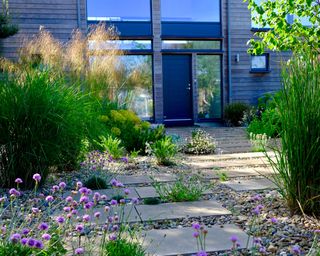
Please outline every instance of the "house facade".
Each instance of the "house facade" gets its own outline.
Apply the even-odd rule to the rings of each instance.
[[[18,35],[5,39],[1,39],[1,55],[13,59],[17,57],[17,51],[24,39],[37,33],[40,26],[46,27],[58,40],[66,41],[70,38],[72,31],[77,28],[86,33],[91,25],[104,22],[109,26],[115,26],[119,32],[118,46],[126,52],[121,58],[129,77],[138,72],[141,77],[130,84],[131,107],[142,118],[156,123],[177,124],[189,124],[220,120],[223,115],[223,107],[230,102],[240,101],[255,104],[260,96],[267,92],[277,91],[280,87],[280,68],[281,56],[272,51],[260,56],[252,56],[247,53],[248,48],[247,43],[257,28],[251,23],[251,14],[247,4],[241,0],[9,0],[9,9],[12,20],[20,29]]]

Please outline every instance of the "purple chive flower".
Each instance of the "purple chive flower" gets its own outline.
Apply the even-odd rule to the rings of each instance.
[[[16,243],[20,241],[21,239],[21,235],[19,233],[14,233],[16,234],[12,234],[10,237],[10,241],[14,243]]]
[[[78,181],[76,184],[76,187],[79,188],[83,187],[83,186],[82,182]]]
[[[278,220],[274,217],[272,217],[271,220],[272,223],[274,224],[278,222]]]
[[[89,202],[85,204],[84,207],[86,209],[91,209],[94,205],[94,203],[90,202]]]
[[[52,187],[52,191],[55,192],[59,191],[59,186],[55,185]]]
[[[19,191],[14,188],[12,188],[9,190],[9,194],[12,196],[20,196],[21,194]]]
[[[131,202],[134,204],[138,204],[139,203],[139,199],[137,198],[132,198]]]
[[[253,241],[254,243],[260,245],[262,241],[261,238],[254,238]]]
[[[193,223],[192,226],[195,230],[200,230],[201,227],[199,223]]]
[[[0,197],[0,204],[4,202],[5,202],[6,198],[4,197]]]
[[[16,178],[15,181],[15,183],[19,184],[23,183],[22,179],[20,178]]]
[[[72,213],[68,213],[67,216],[68,219],[71,219],[72,217]]]
[[[114,232],[118,231],[119,230],[119,226],[117,225],[113,225],[112,230]]]
[[[313,233],[320,234],[320,229],[318,229],[313,231],[315,232]]]
[[[120,199],[119,203],[120,201],[120,204],[123,204],[121,205],[125,204],[125,199]]]
[[[44,245],[43,245],[42,241],[38,240],[35,240],[35,247],[38,249],[43,249]]]
[[[230,238],[230,240],[233,244],[234,243],[238,242],[239,239],[238,238],[236,235],[232,235]]]
[[[127,157],[123,157],[122,156],[121,161],[127,164],[128,162],[128,158]]]
[[[59,184],[59,188],[63,190],[64,189],[65,189],[67,185],[66,184],[65,182],[60,182]]]
[[[113,241],[117,239],[117,236],[115,234],[111,234],[110,236],[109,234],[109,240]]]
[[[76,255],[80,255],[84,254],[84,249],[82,248],[77,248],[76,250],[75,248],[75,253]]]
[[[125,195],[129,195],[130,194],[130,190],[129,189],[125,189],[124,191]]]
[[[200,251],[195,255],[198,256],[207,256],[208,254],[204,251]]]
[[[70,212],[71,211],[71,207],[65,207],[62,209],[66,212]]]
[[[89,202],[89,198],[87,196],[83,196],[81,197],[79,202],[82,203],[88,203]]]
[[[48,229],[49,227],[47,223],[42,223],[37,227],[41,230],[43,230],[43,231]]]
[[[85,187],[81,187],[79,190],[80,193],[84,195],[88,195],[88,189]]]
[[[119,216],[117,215],[115,215],[114,218],[115,221],[119,221]]]
[[[260,201],[262,199],[261,195],[258,194],[254,196],[253,195],[252,200],[256,201]]]
[[[74,209],[70,212],[74,215],[77,215],[78,213],[79,212],[75,209]]]
[[[110,204],[114,206],[115,205],[119,204],[118,203],[117,201],[113,199],[113,200],[110,201]]]
[[[104,201],[108,199],[109,198],[105,195],[101,195],[101,200],[105,200]]]
[[[40,210],[38,208],[34,207],[31,209],[33,214],[36,214],[40,212]]]
[[[27,243],[29,247],[33,247],[35,244],[35,240],[32,238],[30,238]]]
[[[259,249],[259,252],[263,254],[267,253],[267,251],[265,247],[261,246]]]
[[[22,231],[23,236],[24,235],[28,235],[30,231],[28,228],[24,228]]]
[[[21,244],[24,245],[26,245],[28,241],[28,239],[26,238],[22,238],[21,240]]]
[[[33,175],[33,178],[36,182],[37,183],[41,181],[41,175],[37,173]]]
[[[4,226],[2,226],[0,230],[2,234],[5,234],[6,232],[6,227]]]
[[[108,222],[111,223],[113,222],[114,218],[111,216],[108,217]]]
[[[198,238],[199,236],[199,232],[194,232],[193,235],[193,237]]]
[[[291,250],[292,248],[292,253],[297,254],[295,255],[300,255],[301,254],[301,250],[299,245],[296,245],[292,246]]]
[[[99,218],[101,215],[101,213],[99,212],[95,212],[94,215],[95,218]]]
[[[44,199],[48,202],[52,202],[54,200],[53,196],[50,195],[48,196]]]
[[[73,200],[74,199],[70,196],[68,196],[65,200],[67,201],[65,202],[71,203]]]
[[[111,185],[115,187],[117,186],[118,181],[116,179],[112,179],[110,182]]]
[[[42,239],[48,241],[51,239],[51,235],[46,233],[42,235]]]
[[[84,222],[89,222],[91,219],[91,217],[87,214],[82,217],[82,218]]]
[[[95,201],[99,201],[101,197],[100,193],[96,192],[95,192],[93,196],[93,198]]]
[[[76,224],[76,232],[77,230],[80,234],[84,229],[84,226],[82,224],[78,224],[77,226]]]
[[[103,209],[107,212],[111,211],[110,210],[110,207],[108,206],[107,206]]]
[[[65,222],[65,218],[62,216],[58,216],[56,219],[56,221],[60,224],[64,223]]]
[[[119,182],[117,182],[116,187],[119,188],[123,188],[124,187],[123,183]]]

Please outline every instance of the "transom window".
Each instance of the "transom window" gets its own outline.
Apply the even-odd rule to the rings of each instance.
[[[91,21],[151,21],[151,11],[150,0],[91,0],[87,1],[88,20]]]
[[[151,50],[152,48],[152,41],[150,40],[107,40],[109,41],[97,42],[93,41],[89,41],[89,49],[94,51],[95,50],[111,50],[115,49],[122,50]]]
[[[220,22],[220,0],[161,0],[161,7],[162,21],[169,21],[190,22]]]
[[[162,41],[162,49],[175,50],[190,50],[194,49],[203,50],[219,50],[221,49],[221,45],[220,41],[216,41],[206,40],[208,41],[200,40],[174,40],[166,40]]]

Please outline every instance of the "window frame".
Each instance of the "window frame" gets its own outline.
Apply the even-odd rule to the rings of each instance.
[[[270,54],[268,53],[263,53],[265,54],[254,55],[250,55],[250,73],[269,73],[271,72],[270,65]],[[265,63],[266,67],[264,68],[254,68],[252,67],[252,63],[253,57],[260,57],[263,56],[265,57]]]

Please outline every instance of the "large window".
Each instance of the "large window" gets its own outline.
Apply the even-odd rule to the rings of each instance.
[[[221,63],[220,56],[214,55],[197,55],[197,67],[196,74],[197,72],[198,90],[198,119],[206,119],[221,118]]]
[[[221,42],[219,41],[210,41],[212,40],[205,41],[197,40],[199,41],[183,40],[163,40],[162,43],[162,49],[177,50],[195,49],[202,50],[206,49],[207,50],[220,50],[221,48]]]
[[[150,0],[91,0],[87,0],[88,20],[91,21],[151,21],[151,11]]]
[[[89,49],[92,50],[111,50],[115,49],[124,50],[151,50],[152,48],[152,41],[150,40],[108,40],[110,41],[97,42],[93,41],[89,41]]]
[[[168,21],[201,22],[220,22],[220,0],[161,0],[161,7],[162,21]]]
[[[121,85],[119,95],[119,100],[120,104],[124,104],[130,109],[134,111],[139,117],[145,120],[150,120],[153,116],[153,110],[152,75],[152,55],[125,55],[120,57],[120,60],[118,68],[119,75],[116,78],[120,80],[116,82]]]

